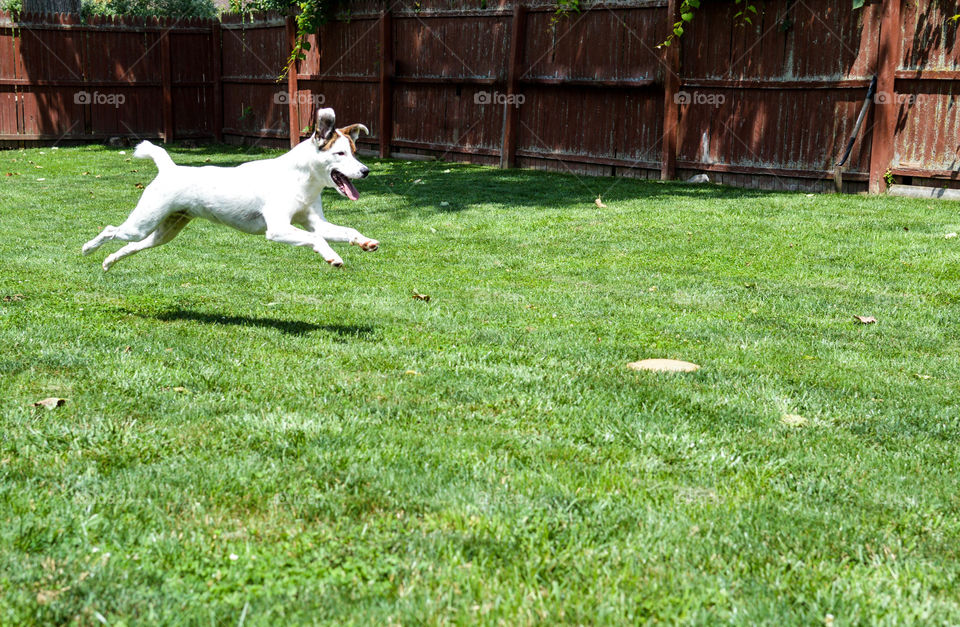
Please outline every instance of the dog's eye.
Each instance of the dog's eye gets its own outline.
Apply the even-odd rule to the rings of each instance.
[[[335,153],[335,156],[345,156],[346,153],[344,151],[340,151]]]

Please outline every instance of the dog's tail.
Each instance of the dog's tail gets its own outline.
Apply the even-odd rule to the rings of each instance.
[[[143,141],[135,149],[133,156],[142,159],[149,158],[153,159],[158,169],[161,173],[166,170],[174,167],[175,164],[168,154],[163,148],[159,147],[148,141]]]

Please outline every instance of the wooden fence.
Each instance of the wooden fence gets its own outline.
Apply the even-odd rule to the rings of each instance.
[[[360,144],[381,154],[420,153],[493,164],[656,178],[708,172],[714,180],[752,187],[823,190],[832,188],[833,167],[851,133],[872,76],[878,75],[878,91],[843,174],[847,191],[880,190],[886,173],[914,182],[960,186],[960,43],[957,24],[946,20],[957,9],[951,0],[873,0],[855,12],[851,0],[770,0],[751,26],[735,25],[733,2],[707,1],[677,46],[657,50],[676,17],[678,0],[632,0],[588,4],[582,12],[556,19],[555,4],[513,4],[512,0],[400,0],[389,5],[353,3],[351,15],[323,26],[311,39],[311,49],[282,82],[277,82],[294,36],[292,21],[270,15],[253,20],[227,15],[222,21],[98,20],[82,25],[74,16],[0,15],[0,141],[100,141],[114,135],[287,143],[303,138],[317,104],[335,107],[340,122],[364,122],[372,131]]]

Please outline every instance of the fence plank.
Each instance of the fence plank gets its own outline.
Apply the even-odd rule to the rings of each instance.
[[[869,187],[870,191],[876,193],[884,191],[886,187],[884,176],[893,160],[897,120],[897,108],[895,82],[895,74],[900,62],[901,24],[901,0],[888,0],[883,3],[883,12],[880,30],[880,39],[877,65],[878,83],[876,104],[874,108],[874,123],[872,135],[872,147],[870,161],[870,174]]]
[[[500,162],[501,168],[513,168],[516,164],[517,128],[519,121],[519,112],[518,105],[514,103],[519,94],[520,87],[521,65],[523,59],[527,8],[518,2],[514,7],[510,34],[510,51],[507,82],[507,99],[504,105],[503,137]]]
[[[679,116],[679,103],[677,99],[680,81],[680,52],[681,46],[679,41],[675,41],[665,49],[663,61],[664,73],[664,94],[663,137],[660,179],[665,180],[673,180],[676,175],[677,143]],[[673,26],[679,19],[679,11],[678,0],[669,0],[666,16],[668,32],[672,32]]]
[[[287,88],[288,93],[289,131],[290,148],[294,148],[300,141],[300,130],[299,121],[300,117],[298,99],[298,72],[299,62],[295,59],[290,60],[287,70],[288,83]],[[296,22],[294,16],[287,16],[285,25],[287,48],[292,52],[296,44],[297,33]]]
[[[173,107],[172,84],[171,54],[169,30],[161,32],[160,47],[161,45],[161,57],[162,107],[163,129],[164,143],[168,143],[172,141],[174,136],[173,125]]]
[[[393,23],[391,12],[389,6],[380,17],[380,48],[381,46],[379,81],[379,157],[385,158],[390,156],[391,144],[393,132],[393,88],[392,83],[394,72]]]
[[[211,29],[211,54],[213,61],[212,74],[213,130],[215,139],[218,143],[223,141],[223,129],[222,64],[222,37],[221,26],[219,22],[213,22]]]

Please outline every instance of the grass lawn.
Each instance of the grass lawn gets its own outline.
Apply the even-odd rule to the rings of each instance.
[[[169,245],[124,259],[105,274],[99,264],[116,243],[82,258],[79,247],[107,224],[120,224],[154,175],[154,165],[116,149],[86,147],[0,152],[0,624],[68,622],[234,624],[334,623],[598,623],[955,624],[960,622],[960,335],[960,237],[960,204],[905,199],[772,193],[435,163],[365,160],[373,168],[356,203],[326,191],[326,217],[382,241],[375,254],[337,244],[346,266],[333,270],[316,254],[196,220]],[[173,150],[179,163],[227,165],[278,153],[220,147]],[[651,357],[680,358],[703,366],[694,374],[634,373],[625,363]],[[50,395],[69,399],[56,410],[31,405]],[[854,314],[876,316],[877,324],[857,325]],[[785,424],[788,413],[804,417],[802,425]]]

